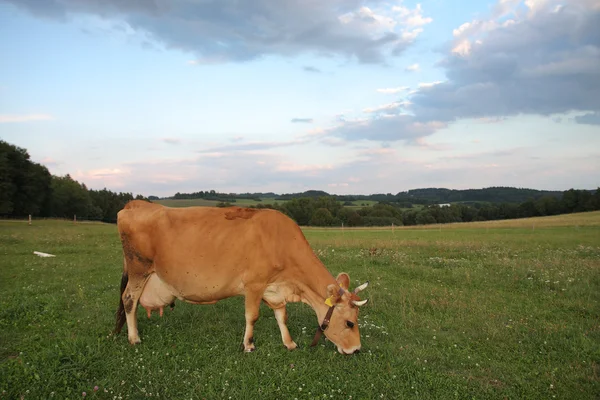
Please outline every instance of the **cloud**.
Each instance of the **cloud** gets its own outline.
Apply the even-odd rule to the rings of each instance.
[[[394,114],[398,112],[396,111],[402,109],[400,108],[405,108],[411,104],[407,101],[401,101],[399,102],[395,102],[374,107],[370,107],[363,109],[363,113],[379,113]]]
[[[320,73],[323,72],[319,69],[315,67],[311,66],[304,66],[303,69],[305,72],[316,73]]]
[[[426,89],[434,87],[434,86],[439,84],[443,82],[441,81],[435,81],[433,82],[419,83],[418,86],[419,89]]]
[[[424,16],[421,7],[397,9],[380,0],[332,0],[327,2],[298,0],[240,2],[236,0],[204,1],[199,2],[183,0],[163,1],[119,0],[89,0],[81,1],[49,0],[42,1],[22,0],[5,0],[29,11],[35,15],[62,20],[73,14],[87,14],[124,23],[134,32],[145,38],[149,37],[167,47],[195,53],[194,63],[199,64],[249,61],[270,55],[293,56],[307,53],[322,56],[338,56],[355,59],[362,63],[383,63],[388,56],[398,55],[412,43],[422,30],[422,26],[431,22],[430,18]]]
[[[99,189],[101,188],[108,187],[115,189],[122,189],[127,187],[127,181],[131,176],[131,172],[129,169],[121,167],[116,167],[114,168],[103,168],[84,171],[79,170],[72,174],[73,178],[93,188],[95,187]]]
[[[574,119],[576,123],[581,124],[596,125],[600,125],[600,112],[596,112],[592,113],[588,113],[580,116],[576,116]]]
[[[401,87],[392,88],[388,88],[376,89],[377,92],[381,93],[390,94],[394,94],[409,90],[409,87],[405,86],[401,86]]]
[[[181,144],[181,140],[177,138],[162,138],[161,141],[168,144],[175,145]]]
[[[416,27],[425,25],[430,23],[434,20],[429,17],[423,17],[421,5],[417,4],[416,8],[412,10],[406,7],[402,6],[394,6],[393,9],[396,12],[403,18],[406,25],[412,27]]]
[[[496,124],[501,123],[507,120],[507,117],[482,117],[477,119],[477,121],[478,121],[485,124]]]
[[[230,144],[219,146],[199,150],[198,153],[205,155],[210,154],[226,154],[241,151],[247,152],[261,150],[266,150],[274,148],[285,147],[306,144],[310,139],[309,135],[304,137],[287,141],[257,141],[241,143],[238,141],[233,144]]]
[[[336,137],[323,137],[319,142],[326,145],[334,147],[338,147],[345,146],[349,143],[348,142],[340,138]]]
[[[297,164],[288,162],[284,162],[279,164],[274,168],[278,171],[289,172],[305,172],[314,173],[323,170],[330,170],[334,167],[330,164],[321,165],[315,164]]]
[[[225,192],[272,191],[280,193],[332,188],[332,193],[379,193],[383,190],[393,192],[421,187],[427,182],[427,186],[457,188],[497,186],[514,186],[564,190],[573,187],[594,187],[594,173],[600,168],[598,152],[594,151],[569,156],[562,154],[531,161],[532,148],[510,148],[491,151],[456,153],[451,158],[444,153],[438,154],[430,152],[428,157],[422,157],[421,142],[408,152],[388,147],[350,149],[343,161],[312,163],[307,159],[297,162],[290,160],[288,156],[274,152],[232,151],[211,155],[201,154],[191,158],[147,160],[107,166],[97,170],[78,172],[74,177],[94,189],[110,188],[114,190],[123,190],[137,194],[168,196],[178,192],[188,192],[213,189]],[[327,186],[336,182],[339,186]]]
[[[53,116],[46,114],[34,114],[18,115],[14,115],[0,114],[0,123],[11,123],[26,122],[37,121],[50,120],[54,119]]]
[[[311,118],[292,118],[291,121],[293,123],[313,123],[313,119]]]
[[[325,135],[340,137],[347,140],[397,141],[402,140],[410,142],[422,137],[430,135],[447,125],[443,122],[435,121],[422,122],[417,120],[414,116],[405,114],[398,114],[396,115],[384,115],[369,119],[359,119],[343,121],[341,124],[325,130]]]
[[[522,13],[523,2],[512,0],[501,0],[492,11],[489,20],[477,20],[463,24],[454,31],[454,37],[444,49],[444,58],[437,64],[445,70],[446,79],[418,84],[418,88],[407,93],[407,100],[363,109],[365,117],[352,120],[338,118],[336,126],[318,129],[318,135],[337,137],[345,140],[404,141],[414,143],[459,119],[473,118],[483,123],[500,123],[508,117],[524,114],[548,116],[576,111],[587,113],[575,118],[575,122],[596,124],[600,113],[600,48],[600,4],[591,0],[576,0],[561,8],[557,8],[557,0],[527,1],[526,8],[535,12]],[[396,90],[378,89],[383,93],[392,93]],[[397,8],[399,14],[408,15],[407,11]]]
[[[420,68],[419,64],[417,63],[409,65],[405,69],[405,71],[418,71]]]
[[[427,150],[440,151],[447,151],[454,150],[452,146],[446,143],[432,143],[428,142],[425,138],[422,137],[415,139],[414,144],[419,147]]]
[[[39,161],[41,165],[43,165],[51,168],[56,167],[62,164],[62,163],[50,157],[46,157]]]
[[[410,98],[413,103],[411,110],[420,121],[450,121],[463,118],[504,117],[522,114],[549,115],[577,111],[600,112],[600,31],[600,7],[592,0],[575,0],[558,9],[555,7],[560,3],[554,0],[538,1],[528,0],[524,2],[529,12],[520,12],[521,3],[514,1],[500,1],[489,20],[478,20],[464,24],[454,31],[454,37],[443,59],[439,64],[446,72],[447,80],[432,86],[420,85],[420,89],[413,93]]]
[[[362,150],[358,153],[361,155],[374,156],[392,154],[396,154],[396,150],[392,148],[382,147],[380,148],[370,148],[363,150]]]

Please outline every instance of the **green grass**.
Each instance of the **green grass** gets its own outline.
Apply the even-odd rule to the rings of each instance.
[[[354,284],[369,279],[372,285],[363,293],[371,300],[359,314],[363,351],[356,356],[340,356],[330,342],[308,348],[318,321],[307,305],[289,304],[289,329],[301,348],[290,353],[284,349],[273,313],[264,306],[255,331],[258,351],[247,355],[239,350],[244,328],[243,299],[228,299],[211,306],[196,306],[178,302],[174,310],[148,320],[140,308],[138,319],[142,345],[129,346],[125,330],[117,337],[109,336],[118,299],[122,255],[115,225],[37,221],[31,227],[22,222],[0,220],[0,398],[81,398],[84,390],[89,398],[140,398],[144,397],[179,398],[343,399],[402,398],[436,399],[465,398],[594,399],[600,392],[600,213],[589,213],[553,219],[536,219],[535,230],[529,220],[511,225],[463,224],[427,229],[345,230],[305,229],[310,244],[332,273],[349,272]],[[36,250],[56,254],[55,258],[38,258],[31,253]]]

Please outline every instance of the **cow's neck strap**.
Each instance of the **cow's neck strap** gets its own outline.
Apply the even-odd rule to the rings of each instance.
[[[321,325],[318,326],[315,336],[310,346],[312,347],[316,346],[320,339],[323,333],[327,328],[329,324],[335,306],[330,306],[327,312]]]
[[[321,325],[318,326],[315,336],[310,346],[312,347],[316,346],[320,339],[324,331],[328,328],[330,321],[335,305],[331,301],[329,297],[328,299],[324,302],[330,306],[327,312]],[[344,293],[344,289],[340,287],[338,290],[338,295],[341,297]],[[329,303],[327,300],[330,300]]]

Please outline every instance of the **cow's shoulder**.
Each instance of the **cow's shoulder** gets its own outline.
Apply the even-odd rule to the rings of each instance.
[[[142,230],[156,220],[157,215],[161,214],[166,207],[159,204],[141,200],[132,200],[125,205],[123,209],[118,212],[117,217],[117,225],[120,232],[123,232],[135,230]]]
[[[159,204],[150,202],[151,201],[141,200],[130,200],[123,208],[124,210],[137,209],[147,209],[152,208],[163,207]]]

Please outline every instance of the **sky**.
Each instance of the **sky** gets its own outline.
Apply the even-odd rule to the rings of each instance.
[[[278,0],[0,0],[0,139],[27,149],[33,161],[45,164],[53,175],[69,175],[91,188],[163,196],[195,191],[292,193],[313,189],[338,194],[394,193],[427,186],[459,189],[508,186],[550,190],[594,189],[600,186],[600,2],[596,0],[514,0],[484,1]]]

